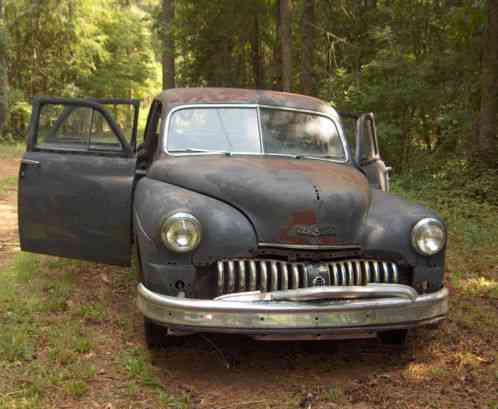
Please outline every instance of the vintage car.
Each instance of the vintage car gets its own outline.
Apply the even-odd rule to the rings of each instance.
[[[145,317],[145,336],[148,347],[163,346],[175,336],[199,332],[239,333],[265,340],[379,337],[387,342],[402,342],[409,328],[441,322],[448,312],[448,291],[443,285],[447,226],[435,212],[389,193],[388,169],[380,157],[373,114],[340,114],[326,102],[308,96],[268,91],[214,88],[169,89],[153,100],[145,128],[143,143],[137,147],[138,100],[80,100],[39,97],[34,99],[32,121],[19,177],[19,217],[21,248],[26,251],[127,266],[136,252],[139,275],[137,305]],[[130,109],[132,115],[121,115],[123,107]],[[345,134],[345,122],[354,128]]]

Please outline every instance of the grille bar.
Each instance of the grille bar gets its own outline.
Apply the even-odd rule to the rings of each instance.
[[[303,288],[309,287],[306,264],[301,262],[291,262],[269,259],[224,259],[217,262],[217,290],[219,295],[237,292],[258,290],[264,292]],[[330,286],[366,285],[372,283],[381,283],[400,284],[400,273],[398,265],[394,262],[362,259],[353,259],[344,261],[334,261],[323,263],[328,265],[330,274]]]

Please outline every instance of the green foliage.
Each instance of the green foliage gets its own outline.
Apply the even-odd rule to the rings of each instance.
[[[434,187],[444,181],[450,190],[450,178],[464,199],[496,202],[495,169],[472,171],[476,166],[474,155],[475,135],[479,125],[481,58],[483,52],[482,35],[487,25],[485,1],[343,0],[339,2],[315,1],[313,62],[313,94],[327,100],[341,111],[372,111],[376,113],[382,156],[402,177],[434,180]],[[39,94],[78,97],[99,97],[144,98],[146,106],[160,89],[161,63],[164,35],[171,34],[176,42],[176,81],[179,86],[219,86],[278,89],[280,85],[277,0],[234,1],[230,0],[176,0],[176,12],[171,33],[162,32],[161,0],[48,0],[34,3],[30,0],[5,0],[5,23],[0,29],[0,53],[6,46],[10,87],[8,95],[10,119],[7,139],[25,137],[29,122],[31,97]],[[293,90],[299,91],[302,66],[304,0],[294,0],[292,22]],[[140,127],[144,127],[146,109],[142,108]]]
[[[231,0],[184,0],[177,2],[176,10],[175,35],[177,42],[177,47],[185,52],[180,52],[177,61],[177,82],[184,86],[200,85],[209,86],[246,87],[251,88],[255,86],[252,55],[254,36],[256,35],[266,59],[272,52],[273,42],[274,22],[271,2],[260,0],[241,2],[235,2]],[[263,86],[271,88],[271,70],[266,69],[264,73],[266,80]],[[258,19],[257,33],[254,19]],[[161,18],[159,13],[156,18]]]
[[[36,95],[47,95],[73,97],[90,97],[143,98],[158,91],[157,73],[159,65],[155,58],[152,46],[150,23],[145,12],[137,6],[117,0],[49,0],[35,4],[29,0],[6,2],[5,15],[9,32],[8,67],[11,85],[9,108],[11,115],[10,132],[19,137],[24,136],[27,129],[30,115],[30,98]]]
[[[88,384],[82,381],[78,380],[74,381],[71,381],[64,385],[64,388],[67,393],[71,396],[75,398],[80,398],[86,394],[89,388]]]
[[[462,2],[455,6],[445,6],[436,1],[410,2],[392,1],[389,8],[380,4],[376,7],[359,4],[338,11],[334,8],[323,14],[323,26],[327,27],[334,16],[333,35],[328,42],[335,45],[331,68],[327,74],[323,75],[319,94],[324,98],[335,101],[335,105],[344,110],[375,111],[379,124],[379,135],[384,157],[398,169],[406,170],[418,166],[417,161],[410,159],[419,153],[425,154],[435,151],[445,155],[469,156],[468,143],[471,137],[475,119],[471,112],[478,112],[479,75],[480,67],[476,63],[480,58],[479,32],[482,28],[483,12],[480,2]]]
[[[466,248],[473,248],[490,246],[498,241],[498,226],[495,221],[498,213],[498,175],[494,172],[489,170],[481,171],[473,166],[472,162],[454,159],[441,162],[426,163],[424,168],[404,174],[400,177],[395,177],[393,181],[393,191],[415,201],[435,209],[443,216],[449,227],[450,238],[457,237]]]
[[[144,385],[154,387],[162,388],[161,382],[154,374],[143,349],[138,347],[129,350],[124,353],[121,358],[121,363],[128,372],[130,378],[138,380]]]

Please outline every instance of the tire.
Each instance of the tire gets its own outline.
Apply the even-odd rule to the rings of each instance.
[[[175,346],[182,346],[185,340],[185,336],[168,335],[168,331],[166,327],[157,324],[144,316],[144,333],[145,341],[146,345],[149,350],[153,350],[164,349],[168,347]]]
[[[400,330],[396,330],[384,331],[377,334],[379,338],[383,344],[395,346],[405,346],[407,337],[408,329],[402,329]]]
[[[131,262],[130,271],[136,279],[138,283],[143,281],[143,276],[142,263],[140,251],[138,243],[138,238],[135,234],[134,238],[134,242],[132,245],[131,258]]]
[[[166,347],[167,329],[163,327],[144,317],[144,332],[145,342],[148,349],[160,349]]]

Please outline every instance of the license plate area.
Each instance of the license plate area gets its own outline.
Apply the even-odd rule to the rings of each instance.
[[[307,286],[311,287],[330,286],[331,284],[330,268],[328,264],[324,263],[314,263],[305,265],[305,268],[307,280]]]

